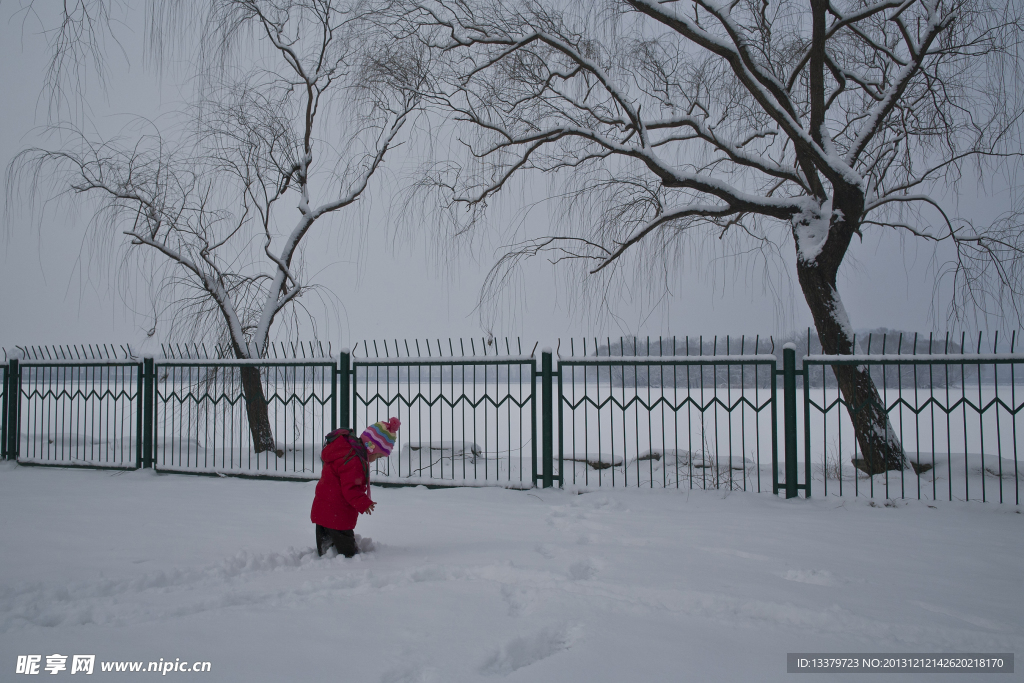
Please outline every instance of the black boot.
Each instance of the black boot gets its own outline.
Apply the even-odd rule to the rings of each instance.
[[[358,547],[356,544],[353,530],[339,530],[327,529],[326,531],[330,536],[334,546],[340,554],[344,555],[346,558],[350,558],[359,553]]]
[[[316,536],[318,556],[323,556],[332,545],[337,549],[338,553],[349,559],[360,552],[356,543],[353,530],[337,530],[324,527],[320,525],[316,525]]]
[[[315,525],[316,544],[318,556],[322,557],[329,548],[333,545],[333,541],[326,528],[320,525]]]

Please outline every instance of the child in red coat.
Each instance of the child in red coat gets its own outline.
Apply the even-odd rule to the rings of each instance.
[[[400,424],[399,420],[393,417],[386,422],[377,422],[366,429],[357,440],[348,429],[333,430],[326,438],[326,444],[321,455],[323,464],[321,477],[316,487],[310,517],[316,528],[317,551],[320,556],[333,544],[340,554],[350,558],[359,552],[353,532],[359,514],[371,514],[376,504],[370,499],[369,464],[381,457],[387,457],[394,446]]]

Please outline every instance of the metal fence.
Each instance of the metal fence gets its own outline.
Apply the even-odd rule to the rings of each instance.
[[[337,427],[337,361],[327,358],[308,358],[303,360],[247,361],[213,360],[165,360],[154,364],[154,464],[160,470],[296,477],[320,476],[320,454],[324,434]],[[275,449],[257,453],[252,440],[241,376],[244,368],[258,369],[262,395],[275,443]]]
[[[393,454],[374,463],[373,479],[377,482],[479,485],[728,489],[811,495],[1020,502],[1024,391],[1016,389],[1024,356],[1015,352],[1016,335],[986,344],[962,336],[937,339],[872,336],[856,341],[857,356],[824,356],[809,332],[800,357],[771,338],[570,339],[551,352],[511,339],[365,342],[334,357],[325,344],[276,345],[271,358],[254,361],[226,360],[224,349],[196,344],[163,348],[164,358],[140,359],[127,347],[30,347],[3,366],[3,455],[23,463],[125,468],[154,466],[159,470],[317,479],[323,434],[338,426],[357,428],[396,415],[403,423]],[[879,398],[910,462],[908,469],[869,476],[850,464],[861,455],[848,413],[864,407],[848,405],[838,391],[832,368],[846,364],[866,366],[879,389]],[[241,374],[244,367],[257,370],[274,450],[257,453],[251,437]]]
[[[1023,393],[1016,390],[1016,380],[1021,377],[1022,358],[1003,354],[980,354],[968,356],[950,354],[923,356],[808,356],[804,358],[804,452],[815,454],[824,495],[867,495],[871,497],[961,500],[981,499],[1020,504],[1020,456],[1024,426],[1020,424]],[[849,415],[866,409],[867,405],[851,405],[823,380],[831,367],[854,364],[869,368],[876,377],[881,407],[885,410],[905,452],[909,467],[870,477],[849,464],[861,455]],[[980,381],[988,374],[992,382]]]
[[[3,456],[28,464],[124,468],[154,467],[164,471],[300,478],[319,477],[319,454],[324,434],[338,425],[338,360],[314,356],[324,345],[279,345],[271,350],[282,358],[253,361],[226,360],[223,349],[194,344],[163,347],[164,359],[136,358],[129,347],[24,347],[4,367]],[[274,440],[274,449],[258,454],[253,446],[240,374],[244,367],[256,370]]]
[[[19,461],[61,465],[83,463],[104,467],[133,468],[137,466],[139,453],[139,416],[137,407],[141,377],[138,363],[130,361],[84,360],[72,361],[25,360],[11,368],[11,374],[18,373],[20,397],[17,421],[20,425]]]
[[[531,486],[538,480],[537,444],[536,361],[532,356],[523,355],[521,340],[454,340],[364,342],[351,359],[352,419],[346,425],[366,425],[396,415],[403,424],[392,456],[375,461],[373,474],[378,481],[405,482],[420,480],[436,482],[485,483]],[[344,376],[349,358],[343,354],[342,371]]]
[[[562,481],[575,485],[712,488],[767,490],[777,482],[776,356],[761,351],[761,341],[741,339],[735,348],[728,342],[722,356],[716,355],[718,344],[707,345],[699,338],[643,340],[606,338],[603,344],[597,339],[568,342],[569,355],[558,362],[558,462]]]

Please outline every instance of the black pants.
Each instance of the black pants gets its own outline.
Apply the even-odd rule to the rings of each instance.
[[[324,527],[320,525],[316,525],[316,538],[318,555],[322,556],[332,544],[337,549],[338,553],[350,558],[359,553],[359,550],[356,544],[353,530],[337,530]]]

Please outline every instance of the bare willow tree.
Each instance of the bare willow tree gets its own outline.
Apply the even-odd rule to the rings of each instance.
[[[575,184],[568,211],[576,220],[558,233],[514,244],[490,276],[499,283],[522,258],[545,253],[555,260],[581,259],[590,274],[614,267],[623,255],[648,246],[648,253],[664,259],[679,238],[726,237],[779,252],[793,240],[798,279],[826,354],[853,354],[854,332],[837,290],[837,275],[853,239],[868,230],[895,231],[910,238],[953,245],[954,307],[1005,311],[1020,319],[1024,247],[1019,213],[1013,211],[986,225],[956,215],[958,183],[984,169],[1016,169],[1020,162],[1020,39],[1024,35],[1019,4],[979,0],[613,0],[604,4],[530,1],[517,4],[468,0],[421,1],[408,29],[445,58],[448,68],[425,95],[462,125],[466,153],[431,174],[462,230],[486,217],[486,206],[519,177],[531,173],[568,175]],[[906,457],[866,367],[834,366],[863,456],[857,465],[871,474],[906,467]]]
[[[27,149],[13,161],[8,197],[24,185],[51,187],[57,196],[70,195],[91,203],[97,240],[121,236],[143,270],[156,275],[162,299],[170,304],[177,323],[197,332],[211,330],[227,341],[238,360],[265,357],[274,324],[292,312],[311,285],[302,268],[302,245],[314,227],[338,229],[328,218],[358,202],[412,112],[418,107],[424,64],[414,52],[402,52],[376,28],[375,20],[383,6],[352,0],[217,0],[198,12],[192,3],[153,3],[149,17],[166,36],[200,36],[192,48],[198,94],[182,108],[182,123],[165,132],[148,123],[113,139],[95,139],[66,122],[52,126],[63,142],[58,149]],[[254,448],[258,452],[277,451],[258,366],[242,365],[239,371]],[[91,5],[107,8],[106,0],[65,3],[64,23],[81,22]],[[57,51],[94,38],[95,28],[60,31],[73,37],[55,44]]]

